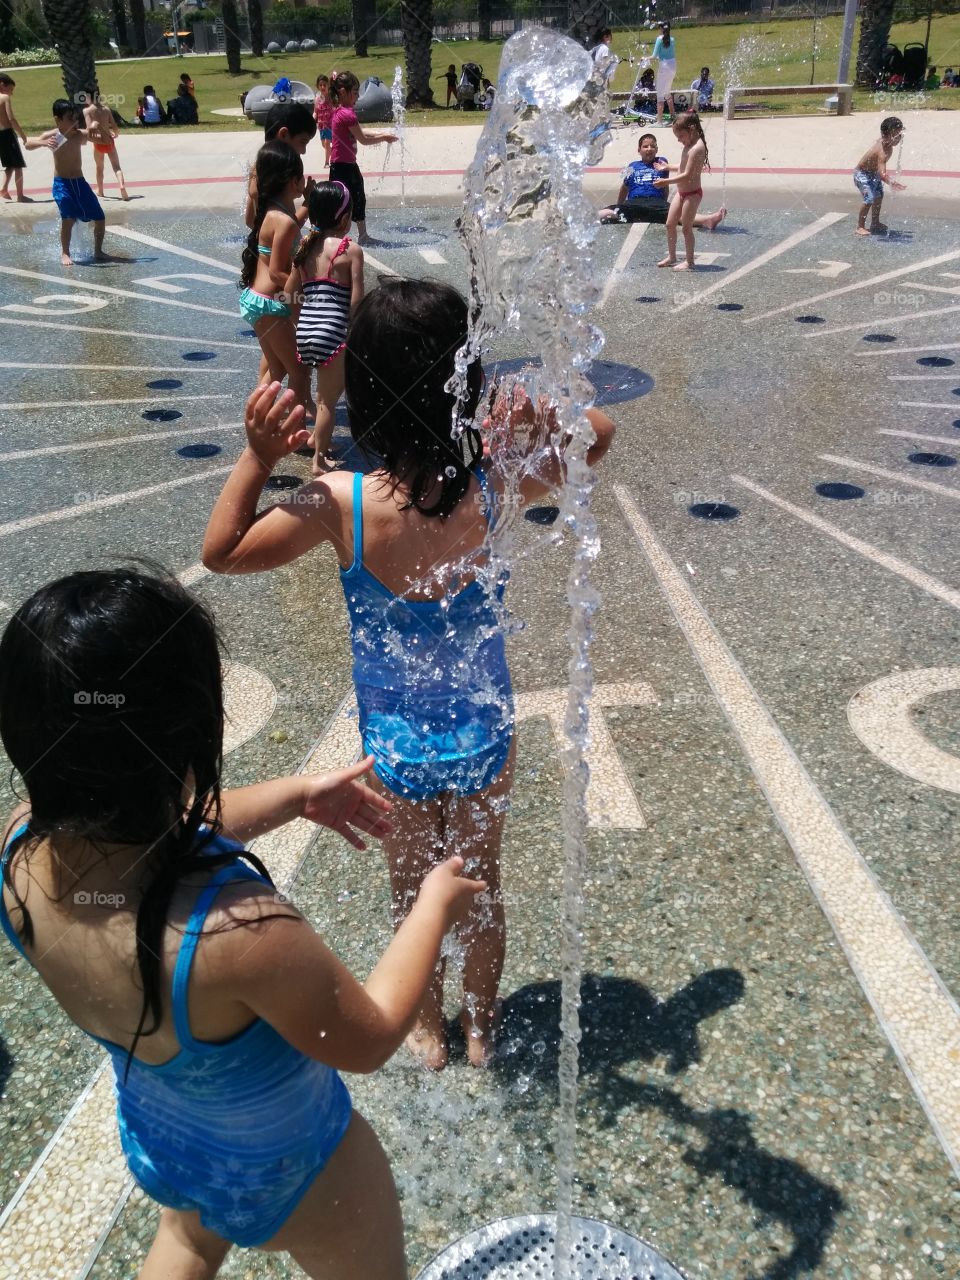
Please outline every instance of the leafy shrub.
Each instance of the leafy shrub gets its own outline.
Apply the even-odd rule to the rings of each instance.
[[[14,52],[0,55],[0,64],[6,69],[36,65],[50,64],[58,65],[61,60],[58,51],[54,48],[32,48],[18,50]]]

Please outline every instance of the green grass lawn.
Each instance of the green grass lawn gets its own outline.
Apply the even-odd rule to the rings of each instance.
[[[241,76],[229,76],[224,57],[191,57],[180,60],[113,63],[107,61],[97,64],[102,93],[123,99],[118,108],[127,119],[135,118],[136,101],[145,83],[152,83],[163,100],[173,96],[180,72],[187,69],[195,80],[203,130],[254,129],[245,119],[210,116],[211,109],[238,106],[240,93],[258,83],[272,83],[282,74],[313,84],[317,75],[335,68],[352,70],[361,78],[374,74],[390,85],[403,51],[397,47],[373,47],[367,59],[356,59],[351,47],[314,53],[244,58]],[[809,84],[813,69],[816,83],[831,81],[836,76],[841,17],[831,17],[817,21],[816,62],[812,68],[813,19],[676,27],[679,69],[675,87],[684,89],[704,65],[710,66],[719,88],[729,82],[731,56],[741,69],[736,77],[745,84]],[[58,67],[13,71],[17,83],[14,104],[20,122],[29,133],[51,126],[50,103],[64,91]],[[450,62],[478,61],[494,82],[503,43],[458,42],[433,46],[433,73],[438,77]],[[930,58],[942,72],[945,65],[960,66],[960,14],[934,17],[931,31]],[[627,60],[651,49],[653,32],[616,32],[612,48],[623,60],[615,73],[614,90],[630,90],[636,70]],[[483,116],[443,110],[408,112],[408,123],[447,124],[479,123]],[[820,97],[771,99],[771,109],[793,114],[822,105]],[[899,45],[924,39],[926,21],[895,25],[890,40]],[[960,90],[947,89],[925,97],[924,107],[960,109]],[[855,109],[876,110],[871,92],[856,92]],[[434,79],[435,96],[440,104],[446,99],[443,79]],[[904,105],[922,105],[912,100]]]

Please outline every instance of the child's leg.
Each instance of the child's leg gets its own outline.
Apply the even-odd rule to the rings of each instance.
[[[447,804],[446,853],[464,857],[466,874],[487,881],[488,891],[474,901],[469,913],[457,931],[464,948],[464,1007],[461,1017],[466,1036],[469,1061],[476,1066],[486,1065],[492,1055],[498,1019],[497,994],[504,964],[506,941],[500,867],[500,853],[509,795],[513,781],[515,749],[513,744],[507,762],[495,781],[479,795],[452,798]]]
[[[859,211],[856,233],[865,235],[869,234],[866,228],[866,219],[871,207],[870,203],[863,203]]]
[[[330,163],[331,143],[329,139],[324,139],[322,144],[323,146],[326,166],[329,167]]]
[[[22,167],[19,167],[14,170],[14,177],[17,200],[21,202],[24,201],[23,186],[23,175],[24,171]]]
[[[657,264],[658,268],[676,265],[677,228],[680,220],[680,197],[678,193],[673,193],[666,221],[667,248],[668,248],[667,256]]]
[[[105,220],[100,220],[93,223],[94,241],[94,256],[95,260],[106,260],[107,256],[103,251],[103,244],[105,233]]]
[[[104,176],[104,153],[98,149],[94,149],[95,165],[95,177],[97,194],[102,197],[104,194],[103,184]]]
[[[9,190],[9,185],[11,177],[14,173],[13,168],[4,168],[4,180],[2,186],[0,189],[0,196],[6,199],[10,199]]]
[[[111,163],[115,176],[119,183],[121,198],[125,200],[129,199],[124,177],[120,163],[117,149],[114,147],[110,154]]]
[[[139,1280],[213,1280],[231,1246],[229,1242],[202,1226],[197,1211],[187,1212],[165,1208],[161,1212],[159,1228],[139,1275]]]
[[[61,223],[61,262],[63,266],[68,266],[72,265],[72,260],[70,254],[70,247],[72,231],[76,219],[63,219]]]
[[[683,202],[680,214],[680,224],[683,234],[685,249],[685,263],[676,265],[678,270],[694,268],[694,260],[695,237],[694,232],[694,219],[703,195],[694,195],[686,198]]]
[[[880,215],[883,199],[882,193],[875,197],[871,207],[871,221],[870,228],[871,232],[884,231],[887,229],[880,221]]]
[[[267,316],[259,320],[254,327],[264,355],[267,359],[271,380],[282,381],[286,375],[289,388],[295,392],[297,403],[304,404],[308,412],[316,412],[309,394],[309,370],[300,364],[297,357],[295,330],[291,319],[287,317]]]
[[[326,457],[329,452],[335,424],[336,405],[344,390],[344,355],[341,353],[328,364],[317,369],[316,423],[314,433],[314,443],[315,447],[313,468],[316,473],[326,469]]]
[[[398,1197],[388,1162],[374,1131],[356,1110],[341,1143],[280,1231],[263,1247],[266,1251],[286,1251],[312,1280],[407,1280],[402,1219]]]
[[[369,783],[394,803],[390,817],[394,829],[381,840],[390,872],[393,922],[396,929],[410,912],[427,871],[445,858],[443,805],[440,799],[432,798],[416,801],[399,797],[389,789],[373,774]],[[443,1007],[444,964],[441,960],[422,1003],[416,1024],[407,1038],[407,1047],[422,1064],[432,1070],[441,1070],[446,1066],[448,1053]]]

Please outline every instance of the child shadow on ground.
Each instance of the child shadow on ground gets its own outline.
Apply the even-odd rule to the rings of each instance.
[[[700,974],[663,1002],[635,980],[586,974],[581,987],[580,1077],[584,1095],[600,1113],[602,1129],[616,1129],[621,1112],[655,1110],[702,1141],[688,1147],[680,1158],[703,1179],[716,1178],[737,1190],[745,1204],[752,1206],[761,1222],[779,1222],[795,1240],[789,1254],[778,1257],[748,1280],[792,1280],[818,1266],[845,1201],[838,1190],[808,1172],[797,1162],[774,1154],[757,1145],[750,1115],[732,1108],[696,1108],[685,1101],[679,1091],[626,1078],[618,1069],[632,1062],[666,1058],[666,1072],[675,1077],[700,1060],[700,1023],[737,1003],[745,993],[742,974],[735,969],[716,969]],[[556,981],[524,987],[506,999],[493,1073],[515,1093],[518,1083],[524,1083],[524,1104],[555,1106],[558,1085],[560,984]]]

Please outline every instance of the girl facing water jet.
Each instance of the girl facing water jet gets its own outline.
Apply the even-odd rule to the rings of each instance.
[[[674,134],[683,146],[678,172],[675,177],[661,177],[654,179],[652,186],[663,189],[676,183],[677,189],[672,197],[666,221],[668,256],[658,263],[658,267],[673,267],[677,270],[695,269],[694,253],[695,247],[694,224],[703,193],[701,182],[703,169],[708,163],[708,152],[702,124],[696,112],[680,114],[673,126]],[[683,233],[685,248],[685,261],[679,264],[676,255],[678,225]]]
[[[376,464],[369,476],[334,471],[305,485],[292,499],[257,515],[257,502],[272,469],[305,439],[302,408],[276,385],[253,392],[245,411],[248,445],[211,514],[203,552],[204,565],[219,573],[247,573],[278,567],[327,542],[336,554],[350,621],[354,676],[364,750],[373,754],[375,783],[392,802],[393,831],[383,838],[390,871],[394,925],[402,924],[427,873],[454,850],[488,887],[457,929],[464,956],[461,1014],[471,1064],[485,1065],[493,1050],[499,1010],[497,996],[505,955],[505,924],[500,875],[500,847],[513,775],[515,717],[499,606],[507,581],[490,570],[486,544],[491,526],[508,501],[532,502],[564,484],[563,440],[546,450],[536,426],[551,426],[526,398],[499,399],[491,414],[488,460],[474,418],[484,383],[479,360],[469,365],[459,414],[461,439],[450,438],[455,398],[446,388],[467,333],[467,305],[457,291],[441,283],[398,279],[385,281],[356,308],[344,360],[350,434]],[[427,1068],[441,1070],[448,1061],[441,960],[406,1044]],[[533,454],[517,494],[507,494],[496,465],[499,448],[517,449],[521,438]],[[602,412],[587,411],[596,438],[586,457],[592,466],[610,447],[615,426]]]

